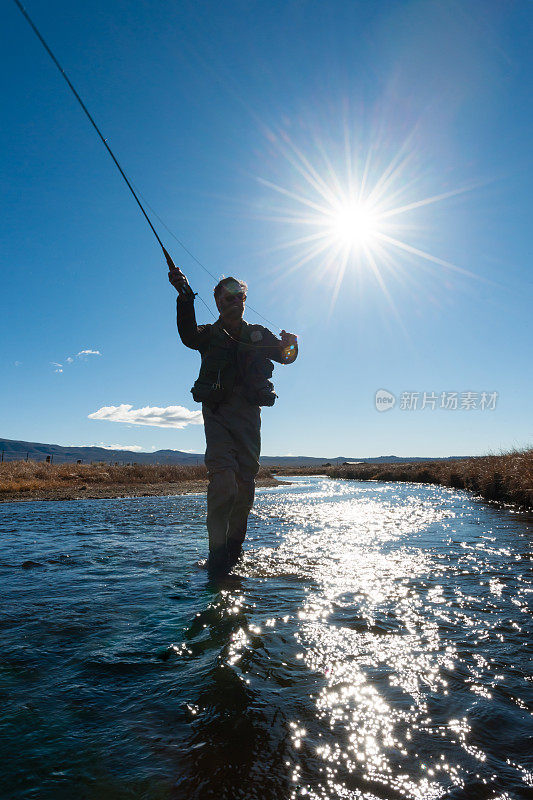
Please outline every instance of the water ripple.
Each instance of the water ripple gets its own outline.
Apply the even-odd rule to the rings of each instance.
[[[528,645],[531,640],[531,516],[485,506],[462,492],[436,487],[299,478],[292,486],[259,491],[240,574],[213,587],[198,564],[206,549],[204,496],[1,505],[0,581],[1,608],[0,719],[1,795],[10,798],[177,798],[359,800],[410,798],[417,800],[510,800],[533,796],[533,765],[531,756],[533,695]]]

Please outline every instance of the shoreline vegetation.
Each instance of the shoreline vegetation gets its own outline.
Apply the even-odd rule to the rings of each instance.
[[[326,465],[320,468],[310,467],[292,468],[272,468],[272,472],[279,476],[288,475],[309,475],[324,474],[332,478],[372,481],[411,482],[433,484],[469,491],[485,500],[511,504],[530,510],[533,509],[533,448],[499,455],[490,455],[446,461],[432,461],[381,464],[360,463],[337,465]]]
[[[0,502],[50,500],[67,500],[87,498],[96,499],[128,497],[173,495],[204,492],[207,488],[207,471],[205,466],[166,465],[148,464],[113,465],[105,463],[83,464],[63,463],[58,465],[28,460],[0,463]],[[283,483],[272,475],[269,469],[261,468],[256,481],[258,486],[274,486]]]
[[[83,464],[52,464],[30,460],[0,463],[0,502],[36,500],[60,500],[172,495],[205,492],[207,488],[207,472],[205,466],[142,464],[116,465],[105,463]],[[408,482],[434,484],[470,491],[486,500],[512,504],[529,510],[533,509],[533,448],[499,455],[489,455],[455,460],[394,463],[348,463],[340,465],[325,464],[317,467],[261,467],[257,481],[257,486],[275,486],[284,482],[278,478],[293,475],[325,475],[334,478],[369,481]]]

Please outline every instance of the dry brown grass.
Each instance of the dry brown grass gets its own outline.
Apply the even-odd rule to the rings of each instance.
[[[205,466],[160,465],[145,465],[137,464],[116,466],[104,463],[88,464],[48,464],[44,462],[27,461],[13,461],[0,464],[0,496],[69,488],[117,486],[154,485],[173,483],[182,483],[207,479],[207,472]],[[270,471],[262,469],[259,474],[259,478],[270,477]]]
[[[0,493],[26,492],[62,488],[70,486],[113,485],[177,483],[207,478],[205,466],[157,465],[125,465],[117,466],[101,463],[91,464],[48,464],[44,462],[26,461],[3,462],[0,466]]]
[[[344,465],[316,468],[305,468],[290,470],[273,470],[277,474],[326,474],[331,477],[362,480],[399,481],[431,483],[468,490],[480,495],[485,499],[516,504],[526,508],[533,508],[533,448],[496,455],[489,455],[458,460],[417,462],[412,463]]]

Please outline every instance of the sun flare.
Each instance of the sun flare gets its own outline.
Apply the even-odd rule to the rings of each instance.
[[[436,276],[453,273],[475,278],[474,274],[435,255],[418,245],[427,233],[427,222],[419,223],[418,211],[473,189],[474,185],[437,192],[425,191],[427,165],[419,163],[413,140],[409,137],[395,149],[388,145],[382,149],[370,143],[365,156],[360,149],[350,144],[346,127],[344,147],[341,151],[333,142],[329,148],[315,137],[308,152],[302,147],[298,147],[286,131],[275,133],[269,130],[269,141],[283,158],[277,161],[289,168],[282,183],[259,178],[260,182],[284,200],[266,219],[283,223],[288,234],[284,242],[270,250],[287,250],[289,254],[283,265],[284,274],[304,268],[309,269],[321,280],[326,276],[332,275],[334,286],[331,302],[333,308],[346,272],[372,275],[393,308],[394,304],[390,289],[394,278],[410,284],[414,280],[413,264],[418,263],[421,275],[431,269]]]

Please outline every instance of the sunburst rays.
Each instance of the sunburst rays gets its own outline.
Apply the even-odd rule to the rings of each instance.
[[[332,307],[348,270],[365,271],[373,277],[390,304],[394,308],[390,285],[392,277],[406,277],[407,268],[412,273],[417,263],[421,271],[451,272],[472,278],[474,274],[421,246],[418,235],[423,229],[417,217],[423,209],[446,201],[472,190],[475,184],[444,191],[425,192],[421,189],[426,183],[417,156],[414,133],[393,150],[377,140],[366,148],[365,154],[351,143],[347,125],[341,155],[334,146],[330,150],[316,137],[307,151],[285,132],[270,135],[269,139],[286,165],[287,183],[258,177],[261,183],[278,197],[279,202],[272,203],[272,213],[262,218],[282,223],[289,232],[283,242],[270,249],[285,252],[283,268],[285,274],[306,268],[319,276],[329,275],[333,284]]]

